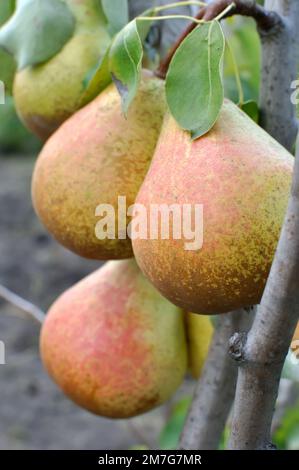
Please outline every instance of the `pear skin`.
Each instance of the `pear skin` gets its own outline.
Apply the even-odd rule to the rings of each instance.
[[[41,353],[43,362],[50,375],[68,397],[80,406],[98,415],[113,418],[128,418],[146,412],[168,400],[182,382],[187,366],[187,355],[183,312],[160,295],[141,273],[134,260],[112,261],[80,282],[62,295],[54,304],[47,315],[41,334]]]
[[[118,196],[126,196],[127,208],[133,204],[148,170],[160,132],[165,111],[164,82],[148,73],[144,73],[137,96],[129,110],[127,118],[122,114],[120,98],[116,88],[113,84],[106,89],[93,101],[73,116],[48,140],[37,162],[33,177],[32,192],[35,209],[41,220],[52,235],[64,246],[77,254],[87,258],[107,260],[129,258],[133,256],[131,240],[124,233],[125,239],[118,238]],[[115,210],[115,239],[99,239],[96,235],[96,225],[101,219],[96,216],[96,208],[101,204],[110,204]],[[130,218],[124,217],[124,228],[129,222]]]
[[[199,241],[203,234],[203,245],[198,249],[186,249],[190,240],[184,234],[176,240],[173,234],[173,220],[170,221],[170,236],[167,240],[159,236],[156,240],[150,238],[133,240],[133,247],[137,262],[144,273],[160,292],[172,302],[187,311],[204,314],[218,314],[253,305],[260,302],[277,245],[288,201],[294,160],[289,153],[236,106],[231,102],[225,101],[218,120],[211,131],[193,142],[188,133],[180,129],[170,114],[166,118],[150,169],[135,202],[144,205],[148,215],[151,204],[179,204],[181,214],[182,204],[191,205],[193,217],[196,204],[201,205],[204,215],[197,225],[196,232]]]
[[[86,104],[82,99],[85,89],[84,83],[90,73],[96,66],[108,47],[110,38],[104,24],[97,0],[65,0],[76,19],[76,28],[73,36],[58,54],[44,64],[24,69],[16,74],[13,92],[18,113],[21,119],[28,128],[43,140],[47,139],[65,120]]]
[[[214,330],[211,320],[208,316],[190,313],[186,313],[185,319],[187,338],[189,362],[189,368],[193,378],[197,380],[201,375],[208,353]]]

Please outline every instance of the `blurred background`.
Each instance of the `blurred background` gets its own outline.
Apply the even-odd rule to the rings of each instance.
[[[0,449],[126,449],[134,447],[174,448],[191,398],[194,383],[189,379],[169,404],[142,417],[127,421],[114,421],[98,418],[80,409],[64,397],[43,371],[38,351],[39,325],[28,319],[20,317],[21,312],[0,298],[0,340],[6,344],[6,365],[0,365]],[[5,105],[0,105],[0,283],[46,311],[59,294],[99,266],[99,262],[91,262],[81,259],[64,249],[54,241],[40,224],[33,211],[30,195],[31,176],[35,161],[42,144],[23,127],[16,114],[10,88],[7,89]],[[245,101],[250,100],[254,102],[258,101],[260,57],[259,41],[253,21],[242,18],[226,20],[224,27],[230,47],[225,56],[224,73],[226,95],[238,103],[239,95],[235,72],[237,62]],[[298,391],[287,414],[283,413],[277,426],[276,439],[281,448],[299,448],[299,407],[297,403]],[[164,52],[185,24],[164,23],[161,35],[160,24],[153,27],[148,37],[147,46],[149,52],[161,48]],[[14,71],[14,64],[4,51],[0,52],[0,79],[9,83]],[[138,13],[152,1],[131,2],[131,15]],[[0,19],[0,24],[8,18],[5,11]],[[282,402],[290,399],[282,397]]]

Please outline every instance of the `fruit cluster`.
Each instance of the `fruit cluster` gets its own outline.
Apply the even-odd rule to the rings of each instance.
[[[49,373],[69,396],[82,406],[104,416],[119,417],[134,416],[164,402],[174,393],[184,377],[187,367],[187,347],[183,312],[217,314],[259,303],[275,251],[288,199],[294,158],[232,103],[226,100],[216,125],[207,135],[193,142],[188,134],[179,128],[166,109],[163,82],[145,70],[138,94],[126,118],[121,111],[121,101],[115,86],[110,84],[97,98],[66,121],[46,143],[36,164],[33,177],[32,194],[37,214],[54,237],[67,248],[84,257],[101,260],[114,260],[63,295],[50,310],[42,332],[41,343],[42,356]],[[185,239],[175,239],[172,235],[167,239],[135,238],[97,239],[95,232],[96,218],[95,209],[99,203],[108,204],[117,211],[118,196],[125,196],[129,202],[142,205],[150,210],[151,204],[204,204],[203,247],[197,251],[185,251]],[[194,370],[202,368],[212,331],[209,318],[194,314],[188,318],[191,366]],[[120,260],[132,257],[134,252],[135,260]]]
[[[122,112],[120,95],[112,83],[90,102],[84,98],[83,84],[87,71],[96,66],[99,54],[107,48],[108,36],[93,0],[82,2],[66,0],[76,20],[75,33],[59,52],[47,62],[18,71],[14,83],[14,95],[18,112],[28,128],[47,141],[36,163],[32,184],[33,203],[38,215],[50,233],[64,246],[82,257],[110,262],[63,294],[50,309],[41,332],[41,355],[48,372],[70,398],[83,407],[99,415],[117,418],[127,418],[144,412],[166,401],[176,390],[190,367],[195,378],[199,376],[207,353],[213,329],[209,316],[247,307],[260,302],[276,248],[288,200],[293,166],[293,157],[230,101],[225,101],[216,124],[205,136],[192,141],[188,132],[180,128],[167,109],[164,82],[149,71],[144,70],[137,95],[126,116]],[[144,237],[96,237],[97,208],[101,204],[111,207],[117,215],[119,197],[125,197],[128,206],[143,207],[149,215],[152,205],[203,207],[203,246],[197,250],[186,250],[187,236],[175,237],[174,217],[169,220],[169,237],[151,237],[147,227]],[[131,221],[129,214],[124,222],[116,216],[114,232],[124,235]]]

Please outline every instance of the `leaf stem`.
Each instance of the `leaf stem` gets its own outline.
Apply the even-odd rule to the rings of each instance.
[[[206,23],[207,22],[203,20],[199,20],[193,17],[185,15],[168,15],[166,16],[159,16],[143,17],[141,16],[136,18],[136,20],[149,21],[158,21],[165,20],[178,19],[182,19],[194,22],[198,24]]]
[[[224,17],[225,17],[227,13],[229,13],[232,9],[236,7],[236,4],[233,2],[225,8],[221,13],[214,18],[215,21],[219,21]]]
[[[226,37],[226,43],[232,60],[234,71],[239,97],[239,106],[242,107],[244,103],[244,94],[242,84],[238,67],[236,59],[232,48],[230,43],[228,39]]]

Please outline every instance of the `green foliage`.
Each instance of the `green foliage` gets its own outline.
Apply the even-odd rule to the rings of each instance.
[[[109,27],[111,34],[115,34],[125,27],[129,21],[129,15],[128,0],[102,0],[102,7],[106,17],[108,21]]]
[[[117,35],[111,47],[109,61],[109,69],[115,83],[122,98],[123,110],[126,113],[137,92],[138,86],[140,81],[143,53],[143,48],[140,33],[140,24],[137,24],[137,20],[133,20],[121,31]]]
[[[106,51],[105,55],[100,59],[99,63],[93,71],[86,77],[85,90],[84,94],[82,96],[82,102],[86,103],[91,101],[99,95],[111,82],[111,76],[109,68],[109,63],[110,45]]]
[[[21,123],[15,111],[13,100],[11,97],[7,97],[5,105],[0,105],[0,152],[21,152],[30,153],[38,151],[42,144],[32,135],[27,131]]]
[[[259,122],[259,110],[257,102],[252,100],[250,100],[245,102],[241,105],[241,109],[252,119],[257,123]]]
[[[0,46],[9,52],[15,59],[20,70],[28,66],[36,65],[45,62],[58,53],[73,34],[75,26],[75,21],[73,16],[67,5],[59,0],[24,0],[19,3],[15,12],[11,19],[0,29]]]
[[[292,450],[299,449],[299,401],[295,407],[289,409],[286,413],[283,419],[279,428],[276,432],[274,436],[274,442],[280,450],[281,449]]]
[[[16,67],[14,60],[8,53],[3,50],[0,50],[0,80],[5,83],[5,92],[11,94],[12,90],[12,85]],[[0,5],[0,26],[4,24],[9,18],[13,13],[15,5],[15,0],[1,0]]]
[[[185,39],[177,50],[170,65],[166,80],[166,93],[168,105],[173,116],[183,129],[189,130],[193,138],[197,138],[209,131],[216,121],[222,106],[223,100],[223,87],[221,77],[221,70],[225,44],[224,36],[220,24],[216,20],[199,26]]]
[[[258,101],[259,95],[261,52],[260,42],[255,23],[253,20],[239,17],[235,17],[225,21],[225,34],[229,40],[230,47],[235,59],[238,69],[244,94],[245,101],[251,100]],[[238,92],[236,85],[234,61],[228,48],[225,53],[224,66],[224,81],[225,95],[236,103],[239,99]]]
[[[1,0],[0,5],[0,25],[1,25],[6,22],[13,13],[15,6],[15,0]]]
[[[161,450],[167,450],[176,449],[179,441],[179,438],[181,434],[191,402],[191,397],[184,397],[178,402],[173,406],[170,417],[162,431],[159,438],[159,442]]]

